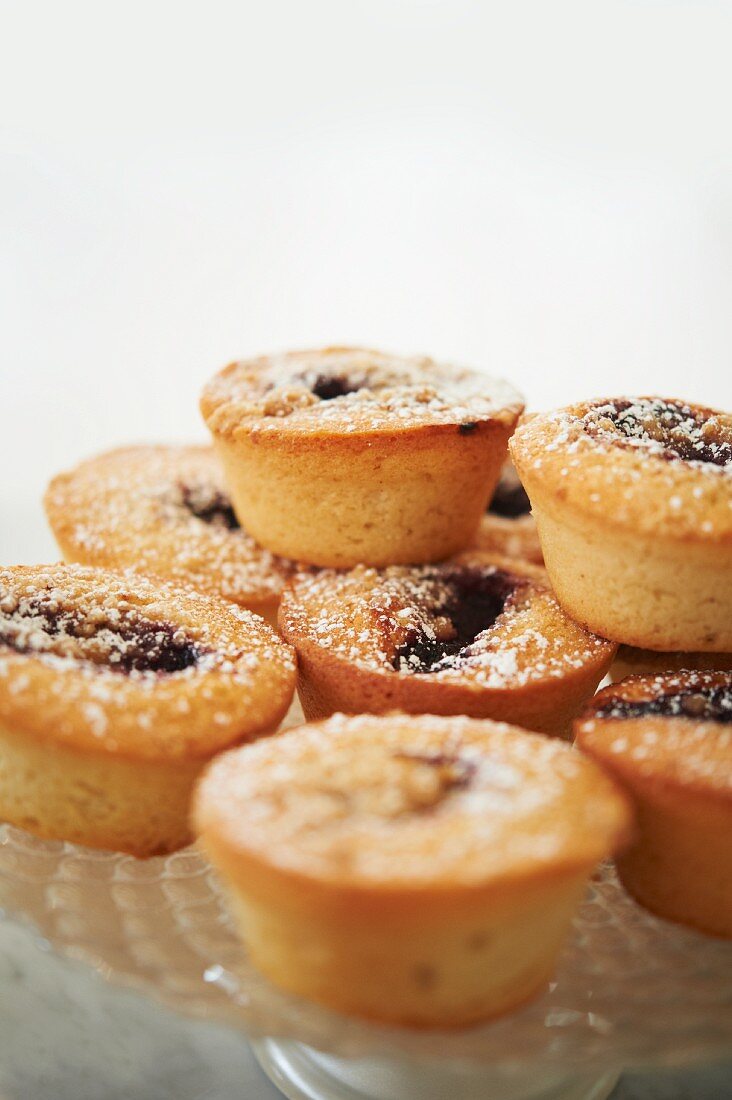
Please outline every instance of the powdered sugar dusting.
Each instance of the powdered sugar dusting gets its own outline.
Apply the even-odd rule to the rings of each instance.
[[[260,744],[216,761],[203,786],[201,816],[245,848],[259,850],[267,860],[317,876],[356,881],[430,883],[445,877],[474,882],[567,858],[590,864],[609,850],[626,811],[602,777],[566,745],[494,723],[458,718],[335,715],[330,720],[281,735],[274,746]]]
[[[546,494],[581,515],[592,515],[612,529],[623,528],[635,534],[692,541],[700,545],[729,543],[732,538],[732,415],[680,401],[651,397],[623,397],[581,403],[525,420],[510,441],[510,451],[535,505],[546,505]]]
[[[170,753],[184,752],[188,744],[230,739],[278,719],[294,689],[294,653],[254,614],[197,593],[153,582],[131,572],[114,574],[78,565],[0,568],[0,712],[11,724],[70,741],[102,738],[108,733],[145,753],[163,744]],[[180,716],[195,713],[187,727]],[[213,723],[221,727],[214,736],[211,731]]]
[[[133,568],[142,573],[188,583],[202,591],[212,592],[246,606],[276,600],[295,566],[263,549],[239,527],[226,491],[223,474],[211,448],[150,446],[116,450],[87,461],[53,480],[46,497],[46,506],[52,526],[67,554],[86,564],[117,568]]]
[[[507,383],[488,377],[471,369],[438,362],[425,357],[399,357],[364,349],[332,348],[314,351],[289,353],[230,365],[208,384],[202,400],[203,412],[212,430],[224,432],[235,429],[243,422],[256,420],[256,431],[280,430],[286,419],[288,430],[312,430],[315,426],[341,433],[365,432],[425,425],[453,424],[467,435],[475,429],[477,422],[499,418],[514,423],[523,406],[519,394]]]
[[[732,417],[684,403],[656,398],[629,398],[610,401],[591,407],[582,418],[583,429],[590,435],[599,436],[619,445],[638,447],[667,460],[680,460],[732,470]]]
[[[607,755],[651,777],[659,776],[732,794],[732,671],[685,671],[656,675],[632,676],[599,692],[580,725],[579,739],[599,755]]]
[[[659,398],[625,397],[579,405],[544,414],[530,421],[519,431],[519,435],[532,435],[543,424],[551,425],[550,437],[543,441],[542,451],[549,455],[559,452],[571,456],[580,454],[593,445],[628,448],[669,462],[684,461],[699,470],[714,474],[732,475],[732,417],[719,412]],[[535,469],[542,469],[542,458],[539,454],[531,463]],[[571,468],[576,468],[579,460],[575,459],[562,473],[570,474]],[[702,495],[703,489],[698,485],[697,496]]]
[[[450,682],[468,681],[490,689],[515,687],[546,678],[559,678],[613,651],[610,643],[585,631],[565,616],[546,584],[520,572],[509,574],[479,558],[474,566],[449,564],[418,567],[395,566],[380,570],[360,566],[346,574],[324,571],[314,576],[299,576],[284,597],[282,617],[286,636],[295,642],[304,636],[335,655],[362,668],[387,674],[419,676]],[[510,591],[496,618],[457,649],[440,656],[440,648],[455,638],[455,607],[465,575],[472,572],[479,578],[501,578]],[[418,655],[425,651],[438,654],[428,668]]]

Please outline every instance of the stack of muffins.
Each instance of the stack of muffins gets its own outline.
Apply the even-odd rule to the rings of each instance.
[[[358,349],[330,348],[233,363],[208,383],[201,405],[214,448],[135,447],[107,453],[53,479],[45,499],[49,521],[68,564],[0,570],[0,815],[31,832],[144,857],[171,851],[197,837],[227,882],[251,957],[271,979],[290,991],[361,1016],[424,1027],[461,1026],[505,1012],[542,991],[589,877],[600,860],[614,853],[623,884],[647,908],[710,934],[732,937],[732,416],[678,401],[642,397],[596,401],[522,420],[523,401],[511,387],[470,369]],[[296,685],[307,724],[274,736],[289,708]],[[594,694],[607,672],[616,679],[630,667],[641,672]]]

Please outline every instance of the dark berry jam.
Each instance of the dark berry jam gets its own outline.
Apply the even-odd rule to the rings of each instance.
[[[192,486],[180,483],[179,487],[183,505],[190,513],[203,522],[215,526],[231,530],[239,529],[240,525],[232,506],[230,499],[221,491],[209,485],[202,485]]]
[[[723,467],[732,464],[732,427],[721,422],[717,416],[709,410],[693,408],[683,403],[649,398],[611,401],[591,409],[583,418],[585,430],[591,435],[611,432],[620,442],[653,444],[660,455],[667,460],[683,460],[715,465]]]
[[[204,651],[192,637],[175,625],[165,621],[150,620],[129,611],[115,615],[99,607],[92,615],[73,610],[58,610],[52,600],[39,596],[22,598],[12,613],[0,615],[0,645],[20,653],[69,657],[82,663],[99,665],[124,675],[134,671],[161,674],[179,672],[196,665]]]
[[[477,765],[475,761],[467,759],[456,754],[440,753],[424,753],[403,751],[395,754],[396,759],[417,762],[435,769],[439,772],[440,779],[443,791],[465,789],[469,786],[477,771]]]
[[[364,382],[341,375],[332,375],[318,374],[310,386],[311,392],[321,400],[326,401],[357,392],[364,387]]]
[[[510,519],[517,519],[530,513],[531,509],[530,501],[523,486],[517,480],[516,484],[501,479],[488,506],[487,513]]]
[[[524,582],[521,578],[500,570],[484,570],[467,567],[458,567],[451,571],[440,572],[439,576],[442,595],[433,610],[434,619],[440,621],[439,634],[428,624],[411,630],[405,642],[398,647],[392,659],[392,665],[396,670],[426,673],[436,672],[443,668],[452,666],[457,658],[470,656],[469,648],[478,635],[493,625],[504,610],[508,600]]]
[[[690,718],[697,721],[732,722],[732,676],[729,683],[723,684],[691,686],[682,690],[671,691],[660,694],[651,699],[630,701],[617,698],[606,703],[595,712],[597,718],[629,719],[653,716]]]

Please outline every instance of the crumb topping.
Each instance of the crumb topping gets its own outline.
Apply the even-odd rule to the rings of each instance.
[[[591,864],[610,849],[625,821],[625,806],[599,771],[566,745],[501,724],[458,718],[336,715],[326,721],[278,736],[276,746],[258,745],[217,760],[204,782],[197,813],[204,830],[221,831],[227,842],[258,853],[266,861],[319,877],[355,882],[430,884],[442,879],[477,882],[563,861]]]
[[[472,369],[437,362],[425,357],[398,357],[364,349],[334,348],[291,353],[232,364],[209,382],[202,399],[202,409],[211,429],[225,433],[247,422],[256,421],[256,431],[280,430],[286,420],[287,430],[306,431],[320,428],[342,433],[378,431],[427,425],[455,425],[461,435],[471,435],[483,421],[498,419],[514,422],[523,407],[520,397],[507,383],[492,379]]]
[[[46,654],[73,661],[90,662],[120,673],[139,672],[169,674],[194,666],[203,654],[202,649],[188,633],[168,622],[154,621],[141,616],[129,607],[118,608],[80,605],[78,600],[70,600],[61,589],[49,588],[36,595],[17,595],[12,591],[0,585],[0,652],[7,647],[19,653],[38,655]]]
[[[581,745],[623,771],[631,770],[653,777],[732,794],[732,671],[683,671],[630,677],[599,692],[578,724],[578,736]]]
[[[658,398],[633,398],[610,401],[591,407],[582,418],[583,428],[589,435],[604,438],[621,445],[640,447],[669,461],[679,460],[722,467],[732,467],[732,417],[676,401],[665,400]]]
[[[116,568],[133,568],[142,573],[183,582],[246,606],[276,600],[295,565],[258,546],[240,527],[226,491],[223,474],[211,447],[148,446],[119,449],[83,462],[72,471],[53,480],[45,498],[51,526],[65,547],[70,547],[76,559],[88,565]]]
[[[179,672],[188,676],[217,669],[245,679],[255,664],[242,653],[241,628],[261,622],[248,612],[221,604],[227,614],[217,618],[215,627],[197,613],[217,606],[196,593],[156,584],[132,573],[116,574],[78,566],[0,568],[0,652],[40,659],[54,667],[78,668],[80,672],[103,675],[125,673],[138,684],[155,685],[158,674]]]
[[[627,397],[583,403],[529,418],[517,430],[508,445],[520,475],[534,498],[547,492],[560,506],[568,505],[615,528],[620,527],[639,535],[661,536],[702,545],[731,543],[732,539],[732,418],[728,414],[679,401],[648,397]]]
[[[112,752],[124,745],[134,755],[150,756],[209,751],[211,744],[224,746],[280,719],[288,704],[295,682],[295,655],[256,614],[187,589],[176,589],[131,573],[113,573],[76,565],[0,568],[0,718],[13,726],[48,738],[81,745],[100,742]]]
[[[708,722],[732,723],[732,677],[727,684],[708,683],[686,684],[663,690],[649,698],[639,699],[629,699],[618,696],[608,699],[595,712],[597,718],[628,719],[654,715]]]
[[[565,616],[540,573],[517,566],[515,572],[474,555],[470,562],[413,567],[395,566],[380,570],[361,566],[345,574],[327,570],[311,576],[298,576],[283,597],[282,618],[285,636],[295,642],[304,637],[341,659],[367,670],[456,682],[467,680],[488,688],[519,686],[538,679],[560,677],[609,651],[612,644],[587,632]]]

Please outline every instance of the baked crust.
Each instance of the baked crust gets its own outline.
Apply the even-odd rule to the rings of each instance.
[[[538,993],[548,979],[593,865],[626,839],[630,818],[624,798],[602,774],[567,747],[507,726],[467,719],[396,715],[334,718],[281,735],[270,753],[257,746],[226,754],[209,769],[196,793],[194,819],[201,842],[228,882],[252,961],[278,985],[337,1009],[379,1020],[424,1027],[461,1026],[509,1011]]]
[[[260,618],[238,607],[193,592],[155,583],[131,572],[116,574],[80,566],[22,566],[0,569],[0,722],[27,738],[63,746],[93,756],[141,761],[202,761],[225,748],[274,729],[287,711],[295,685],[294,653]],[[147,656],[159,662],[182,666],[170,672],[126,666],[132,661],[143,665]]]
[[[432,435],[462,425],[466,435],[474,432],[479,424],[494,422],[513,427],[524,405],[513,387],[470,369],[439,363],[427,357],[399,357],[364,348],[331,347],[291,352],[231,363],[210,381],[201,398],[201,411],[213,434],[236,438],[240,433],[281,437],[286,435],[327,437],[344,436],[355,441],[362,436],[427,432]],[[343,393],[332,392],[338,380],[342,380]]]
[[[94,457],[52,479],[44,499],[47,516],[65,560],[110,569],[132,569],[149,576],[185,584],[274,618],[282,587],[296,566],[258,546],[239,526],[232,508],[221,468],[211,447],[187,446],[138,446],[121,448]]]
[[[543,505],[550,507],[552,498],[582,515],[637,534],[660,535],[680,543],[732,545],[732,415],[679,400],[643,397],[607,399],[582,402],[557,411],[534,416],[521,423],[510,443],[512,458],[531,498],[541,490]],[[663,413],[654,414],[655,405],[677,406],[688,413],[677,433],[689,441],[689,447],[714,445],[719,463],[678,457],[664,438]],[[625,435],[605,413],[627,404],[628,409],[621,409],[620,422],[629,424],[639,435]]]
[[[544,732],[562,733],[608,669],[616,646],[585,631],[564,614],[554,598],[543,570],[528,563],[470,551],[442,565],[377,569],[360,566],[348,573],[321,572],[311,576],[296,576],[283,594],[279,618],[281,633],[299,652],[299,693],[307,718],[322,717],[335,711],[382,713],[396,708],[412,713],[463,714],[509,721]],[[434,650],[435,640],[446,639],[451,650],[428,667],[423,667],[411,656],[400,656],[405,647]],[[468,611],[479,609],[481,599],[485,604],[485,620],[478,617],[468,629],[453,625]],[[492,589],[500,593],[494,602]]]

